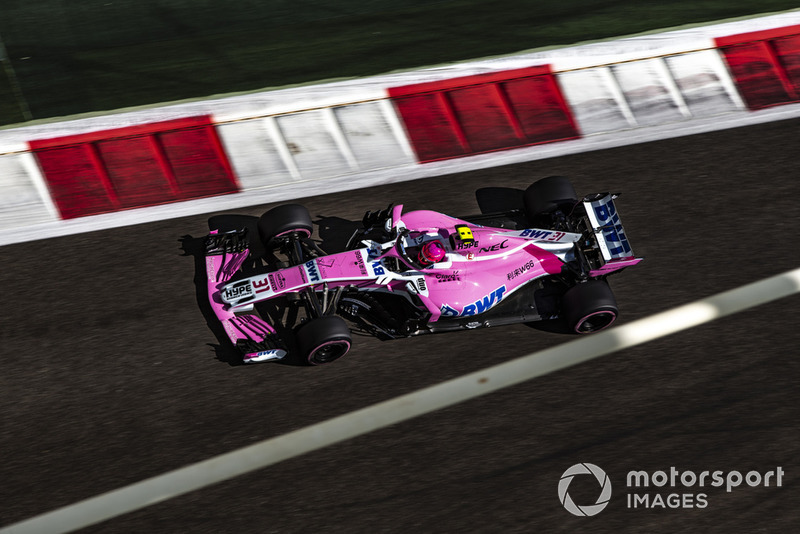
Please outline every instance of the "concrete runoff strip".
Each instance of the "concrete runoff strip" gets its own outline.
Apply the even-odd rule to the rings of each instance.
[[[392,399],[161,475],[1,528],[0,534],[34,534],[71,532],[156,503],[379,429],[571,366],[594,358],[656,339],[762,304],[800,292],[800,267],[793,270],[638,320],[625,325],[566,343]]]

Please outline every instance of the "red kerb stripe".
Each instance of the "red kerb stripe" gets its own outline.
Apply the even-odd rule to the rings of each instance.
[[[500,150],[579,137],[578,129],[549,65],[543,65],[528,68],[509,70],[391,88],[389,93],[404,123],[419,161],[426,162],[478,153]]]
[[[198,116],[33,141],[29,145],[37,158],[54,200],[64,219],[236,192],[238,187],[232,168],[219,140],[210,116]]]

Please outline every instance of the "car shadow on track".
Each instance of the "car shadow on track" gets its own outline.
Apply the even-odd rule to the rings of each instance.
[[[528,323],[523,323],[529,327],[541,331],[551,333],[565,335],[574,335],[574,333],[570,331],[565,321],[561,319],[548,319],[550,320],[545,320]],[[570,340],[568,337],[565,342]]]
[[[206,279],[205,256],[205,237],[194,237],[190,235],[184,235],[180,239],[183,256],[190,256],[194,257],[195,275],[193,281],[195,288],[195,295],[198,307],[205,318],[208,327],[221,344],[208,344],[214,351],[217,359],[230,365],[242,365],[242,355],[230,342],[222,325],[217,318],[208,300],[208,293]]]

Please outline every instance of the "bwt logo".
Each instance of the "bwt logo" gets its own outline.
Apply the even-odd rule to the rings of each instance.
[[[308,274],[309,280],[312,282],[316,282],[320,280],[319,271],[314,259],[305,263],[306,270]]]
[[[519,233],[520,237],[530,237],[536,239],[542,239],[553,233],[550,231],[535,229],[526,229]]]
[[[614,243],[618,245],[610,249],[611,255],[620,255],[632,252],[631,248],[627,240],[613,201],[609,200],[609,202],[603,205],[593,207],[596,218],[602,226],[603,236],[609,244]]]
[[[461,316],[470,316],[483,313],[484,312],[502,300],[503,296],[507,289],[505,285],[504,285],[471,304],[464,307]]]
[[[576,516],[593,516],[601,512],[607,506],[610,499],[612,490],[610,480],[604,470],[593,464],[589,463],[580,463],[572,466],[563,473],[558,485],[558,495],[561,503],[567,511]],[[574,503],[568,492],[569,486],[573,478],[577,475],[586,475],[588,474],[593,475],[596,479],[601,488],[600,494],[595,503],[591,505],[586,505],[580,506]]]
[[[380,261],[376,261],[371,264],[371,266],[373,270],[375,276],[381,276],[385,274],[385,270],[382,266],[381,262]]]
[[[504,285],[490,293],[477,300],[471,304],[466,305],[460,313],[454,308],[447,304],[443,304],[440,309],[442,317],[473,316],[482,313],[501,301],[508,287]]]

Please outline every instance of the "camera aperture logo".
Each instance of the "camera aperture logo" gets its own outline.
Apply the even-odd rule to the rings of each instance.
[[[580,463],[572,466],[563,473],[558,485],[558,495],[560,501],[567,511],[577,516],[593,516],[599,513],[607,506],[610,499],[612,490],[610,480],[604,471],[596,465],[589,463]],[[569,486],[574,476],[588,474],[594,475],[601,488],[600,494],[597,500],[594,504],[580,506],[575,504],[568,492]]]
[[[629,471],[626,478],[627,488],[626,503],[628,509],[681,508],[705,508],[709,506],[709,496],[707,492],[709,488],[723,488],[727,494],[743,485],[750,487],[782,487],[785,472],[781,466],[762,474],[760,471],[752,470],[745,473],[738,471],[705,470],[698,473],[691,470],[680,470],[673,466],[668,469],[649,472],[642,470]],[[610,479],[604,470],[596,465],[584,462],[572,466],[564,472],[558,484],[558,496],[561,503],[567,511],[576,516],[594,516],[604,510],[610,501],[612,491]],[[600,494],[594,504],[579,505],[574,502],[568,491],[573,478],[578,475],[594,475],[600,487]]]

